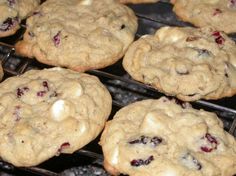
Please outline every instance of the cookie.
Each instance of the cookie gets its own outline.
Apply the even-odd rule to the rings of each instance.
[[[188,103],[181,103],[175,100],[170,100],[165,97],[156,100],[150,99],[137,102],[127,106],[118,111],[112,120],[107,122],[100,141],[104,155],[104,166],[111,174],[116,175],[120,173],[126,174],[132,176],[191,176],[231,176],[236,174],[236,140],[228,133],[224,131],[222,123],[218,118],[216,114],[202,110],[193,109]]]
[[[22,19],[25,19],[32,11],[34,9],[39,5],[40,1],[41,0],[1,0],[0,3],[0,10],[1,14],[0,19],[0,37],[3,37],[11,35],[15,33],[20,27],[19,25]]]
[[[48,0],[40,6],[33,16],[27,19],[27,29],[23,40],[16,44],[16,51],[20,54],[29,57],[35,57],[40,62],[51,65],[67,67],[74,70],[81,71],[105,67],[114,63],[122,57],[130,44],[133,41],[135,33],[137,29],[137,19],[132,10],[126,6],[114,0],[72,0],[68,1],[62,0]]]
[[[118,0],[122,3],[131,3],[135,4],[144,3],[154,3],[160,1],[158,0]]]
[[[0,79],[1,81],[4,75],[4,73],[1,62],[0,63]]]
[[[236,1],[234,0],[197,0],[199,1],[193,0],[173,0],[172,3],[174,3],[173,11],[177,14],[178,17],[184,21],[189,22],[199,27],[211,26],[215,28],[216,30],[223,31],[227,33],[232,33],[236,32],[236,24],[234,19],[236,15]]]
[[[145,35],[131,45],[124,58],[123,65],[125,69],[134,79],[152,86],[158,90],[168,95],[175,96],[180,99],[186,101],[194,101],[200,99],[219,99],[223,97],[228,97],[234,95],[236,91],[236,47],[235,42],[228,37],[223,33],[208,27],[199,29],[188,27],[162,27],[153,35]]]
[[[68,69],[58,68],[38,70],[31,70],[20,76],[9,78],[0,84],[0,112],[1,116],[0,121],[0,136],[1,140],[0,147],[0,157],[4,160],[11,163],[16,166],[34,166],[52,157],[61,153],[71,153],[79,149],[94,139],[102,130],[111,110],[111,97],[108,91],[95,76],[76,72]]]

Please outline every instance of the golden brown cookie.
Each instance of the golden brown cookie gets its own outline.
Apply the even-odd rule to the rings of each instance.
[[[9,78],[0,84],[0,136],[1,140],[0,147],[0,157],[4,160],[11,163],[16,166],[33,166],[61,153],[72,153],[96,138],[103,128],[111,110],[111,97],[108,91],[96,77],[87,74],[75,72],[68,69],[58,68],[52,68],[41,70],[31,70],[19,76]]]
[[[1,0],[0,3],[0,13],[1,11],[0,20],[0,37],[3,37],[8,36],[13,34],[18,30],[20,26],[19,25],[22,19],[24,19],[39,5],[40,1],[41,0]]]
[[[34,14],[36,14],[27,19],[27,29],[24,35],[24,39],[16,44],[16,51],[20,54],[29,57],[35,57],[40,62],[51,65],[67,67],[79,71],[105,67],[114,63],[122,57],[133,40],[137,27],[137,20],[132,10],[126,6],[114,0],[72,0],[68,1],[62,0],[48,0],[40,6]]]
[[[222,32],[221,32],[209,27],[199,29],[188,27],[164,27],[156,31],[155,35],[145,35],[133,43],[129,48],[123,60],[123,65],[126,71],[136,80],[152,86],[158,90],[168,95],[176,96],[178,98],[185,101],[194,101],[200,99],[219,99],[223,97],[233,96],[236,92],[236,47],[235,42]]]
[[[224,131],[222,122],[218,118],[216,114],[202,110],[193,109],[188,103],[180,103],[174,100],[170,100],[164,97],[157,100],[150,99],[134,103],[127,106],[118,111],[112,120],[107,122],[100,142],[104,156],[104,166],[112,175],[125,174],[132,176],[231,176],[236,174],[236,139],[228,133]]]
[[[173,0],[174,6],[173,10],[177,15],[179,17],[184,21],[190,22],[199,27],[210,26],[214,27],[216,30],[223,31],[227,33],[232,33],[236,32],[236,24],[235,20],[236,12],[236,1],[234,0]]]

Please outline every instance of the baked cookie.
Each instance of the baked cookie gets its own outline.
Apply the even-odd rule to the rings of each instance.
[[[27,29],[24,35],[24,39],[16,44],[16,51],[20,54],[29,57],[35,57],[38,61],[46,64],[67,67],[79,71],[105,67],[114,63],[123,56],[128,47],[133,40],[137,27],[137,19],[134,14],[133,11],[126,6],[114,0],[72,0],[68,1],[62,0],[48,0],[38,8],[34,15],[27,19]]]
[[[20,23],[22,19],[26,18],[32,11],[35,8],[39,5],[40,1],[41,0],[0,0],[0,13],[1,11],[0,20],[0,37],[3,37],[11,35],[15,33],[19,28],[20,27],[19,24]]]
[[[190,22],[199,27],[209,26],[213,26],[216,30],[223,31],[227,33],[232,33],[236,32],[236,24],[235,20],[236,12],[236,0],[172,0],[172,3],[174,3],[174,7],[173,10],[177,15],[179,17],[184,21]]]
[[[131,176],[220,176],[231,176],[236,174],[236,140],[228,133],[224,131],[222,123],[217,117],[216,114],[202,110],[193,109],[188,103],[181,104],[175,100],[170,100],[164,97],[157,100],[146,100],[134,103],[123,108],[117,112],[112,120],[107,122],[100,141],[104,155],[104,166],[111,174],[116,175],[120,173],[127,174]]]
[[[31,70],[20,76],[9,78],[0,84],[0,136],[1,140],[0,147],[0,158],[17,166],[31,166],[36,165],[52,157],[61,153],[71,153],[81,148],[95,138],[102,130],[111,110],[111,97],[108,91],[95,76],[60,68],[51,68],[53,69],[35,70]]]
[[[1,62],[0,63],[0,79],[1,81],[4,75],[4,73]]]
[[[235,42],[228,37],[223,33],[208,27],[206,28],[199,29],[188,27],[163,27],[156,32],[155,35],[145,35],[131,45],[124,58],[123,65],[126,71],[136,80],[149,84],[160,91],[166,94],[178,97],[180,99],[186,101],[194,101],[200,99],[218,99],[224,97],[231,96],[236,93],[236,47]]]
[[[160,1],[158,0],[118,0],[122,3],[131,3],[135,4],[142,3],[154,3]]]

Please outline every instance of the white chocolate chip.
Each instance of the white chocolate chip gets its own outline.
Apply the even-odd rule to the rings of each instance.
[[[94,0],[83,0],[79,3],[82,5],[91,5],[93,1]]]
[[[83,89],[80,83],[76,81],[67,81],[69,82],[65,82],[60,88],[62,93],[63,91],[63,95],[64,97],[77,98],[83,94]]]
[[[119,153],[118,147],[116,147],[112,153],[111,159],[112,157],[111,162],[114,166],[115,165],[118,163],[118,159]]]
[[[167,126],[163,125],[167,123],[163,122],[162,118],[158,118],[161,117],[163,117],[164,114],[163,113],[155,112],[151,112],[147,114],[142,122],[141,127],[140,129],[142,133],[153,133],[155,130],[155,132],[160,131],[162,131],[166,129],[166,127]]]
[[[57,121],[61,121],[65,119],[74,114],[74,109],[72,105],[68,102],[64,100],[57,100],[52,106],[50,112],[51,112],[51,116],[53,119],[53,120]]]

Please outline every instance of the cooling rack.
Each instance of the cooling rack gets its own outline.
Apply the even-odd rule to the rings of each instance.
[[[55,157],[36,167],[26,167],[17,168],[10,164],[0,160],[0,170],[5,171],[13,175],[38,175],[49,176],[66,175],[68,170],[72,168],[77,168],[77,170],[73,170],[73,175],[92,175],[87,169],[93,169],[93,175],[108,175],[102,168],[102,164],[103,158],[100,146],[98,145],[99,137],[82,149],[70,155],[64,155],[57,157]],[[99,70],[92,70],[87,73],[98,76],[103,83],[108,87],[113,99],[113,109],[111,117],[113,116],[115,112],[126,105],[138,100],[141,100],[149,98],[158,98],[164,95],[163,94],[149,86],[132,80],[122,67],[121,60],[112,66]],[[136,39],[145,34],[152,34],[159,28],[163,26],[191,26],[191,24],[180,21],[172,11],[172,5],[167,1],[163,0],[154,4],[129,5],[135,12],[138,18],[139,26]],[[16,55],[14,48],[14,44],[21,39],[24,31],[24,26],[23,24],[21,30],[13,36],[1,39],[0,40],[0,56],[5,74],[4,79],[21,74],[30,69],[41,69],[50,67],[50,66],[42,64],[33,59],[24,58]],[[236,137],[236,96],[229,98],[225,98],[218,101],[205,101],[201,100],[192,103],[192,106],[199,109],[203,109],[214,112],[220,117],[224,124],[225,129]],[[229,36],[236,41],[236,35]]]

